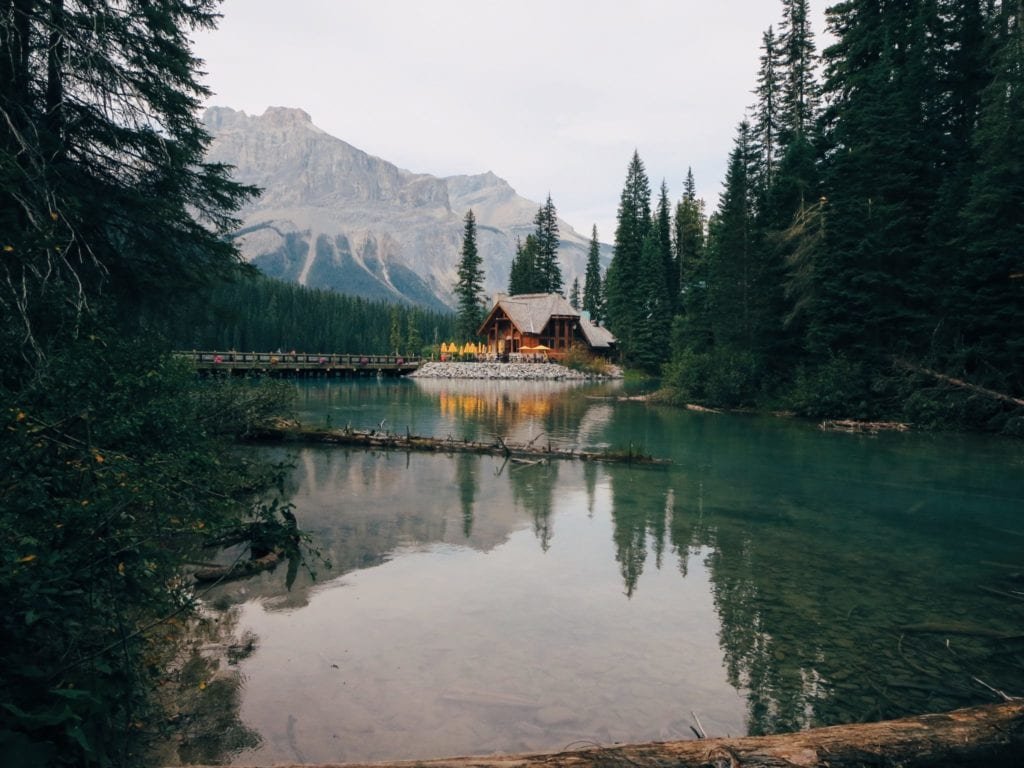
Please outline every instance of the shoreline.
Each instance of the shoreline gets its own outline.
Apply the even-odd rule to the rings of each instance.
[[[413,378],[454,379],[475,379],[529,381],[550,380],[575,381],[610,381],[622,378],[621,370],[613,367],[613,375],[588,373],[574,370],[559,364],[550,362],[524,363],[482,362],[441,362],[433,361],[425,363],[407,376]]]

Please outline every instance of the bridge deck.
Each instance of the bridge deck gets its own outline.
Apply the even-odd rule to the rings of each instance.
[[[405,375],[417,369],[421,363],[421,359],[417,357],[347,354],[270,353],[223,351],[181,351],[176,354],[191,361],[199,373],[221,373],[238,375],[253,374],[287,376],[342,376],[388,374],[393,375]]]

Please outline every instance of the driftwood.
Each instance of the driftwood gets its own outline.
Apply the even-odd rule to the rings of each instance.
[[[876,434],[882,431],[907,431],[911,428],[906,423],[889,421],[868,421],[848,419],[826,420],[819,424],[819,428],[826,431],[840,431],[858,433]]]
[[[510,459],[562,459],[647,465],[670,465],[671,461],[636,452],[633,447],[620,451],[593,451],[555,448],[550,445],[512,444],[501,438],[488,442],[398,434],[388,432],[345,429],[315,429],[286,424],[265,427],[247,436],[247,440],[254,442],[283,442],[315,444],[319,445],[443,453],[468,453],[503,456]]]
[[[1024,752],[1024,701],[1013,701],[877,723],[834,726],[787,734],[759,737],[723,738],[605,747],[595,746],[549,754],[527,754],[372,764],[374,768],[653,768],[808,768],[815,766],[834,768],[872,767],[937,768],[948,766],[1016,766]],[[302,768],[358,768],[354,765],[327,764]]]

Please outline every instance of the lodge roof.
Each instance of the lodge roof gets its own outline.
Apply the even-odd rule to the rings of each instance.
[[[594,349],[609,349],[615,341],[615,337],[604,327],[596,325],[586,316],[581,316],[579,322],[581,331],[590,347]]]
[[[562,296],[556,293],[545,293],[523,294],[512,296],[498,292],[493,306],[478,331],[482,334],[499,307],[522,334],[539,335],[553,317],[570,318],[578,321],[580,330],[589,346],[594,349],[608,349],[616,342],[615,338],[607,329],[592,322],[585,313],[581,314]]]
[[[504,294],[497,294],[495,303],[484,324],[489,321],[496,308],[500,307],[522,333],[539,335],[552,317],[563,317],[578,318],[579,314],[564,297],[555,293],[537,293],[511,296]]]

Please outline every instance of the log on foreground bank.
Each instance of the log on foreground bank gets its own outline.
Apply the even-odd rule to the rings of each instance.
[[[1014,701],[876,723],[834,726],[787,734],[759,737],[727,738],[588,748],[545,754],[530,754],[368,764],[305,764],[301,768],[424,768],[734,768],[808,768],[813,765],[834,768],[872,767],[935,768],[950,766],[1017,766],[1024,755],[1024,701]]]
[[[501,456],[511,459],[562,459],[648,465],[670,465],[672,460],[656,458],[641,453],[631,445],[624,450],[608,451],[594,451],[559,448],[546,443],[542,445],[509,443],[500,437],[493,442],[472,441],[467,439],[442,438],[368,430],[306,428],[292,424],[281,424],[264,427],[246,437],[249,442],[280,442],[331,446],[443,453],[468,453]]]

